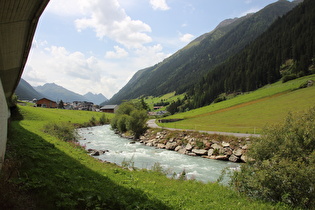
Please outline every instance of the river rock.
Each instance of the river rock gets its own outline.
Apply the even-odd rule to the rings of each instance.
[[[192,152],[196,154],[197,155],[203,155],[207,154],[208,151],[203,149],[192,149]]]
[[[244,145],[243,147],[242,145],[242,150],[247,150],[248,149],[248,145]]]
[[[228,156],[226,155],[219,155],[214,157],[216,158],[214,159],[219,160],[228,160]]]
[[[239,157],[242,156],[243,152],[243,150],[241,149],[237,149],[233,151],[233,153],[234,155]]]
[[[177,147],[177,143],[176,142],[172,142],[171,144],[171,142],[167,142],[166,146],[165,144],[165,149],[172,150],[173,150]]]
[[[95,150],[97,151],[92,152],[91,155],[92,156],[99,156],[100,155],[100,151],[99,151]]]
[[[154,146],[152,142],[148,142],[147,141],[146,146],[152,146],[150,147]]]
[[[183,147],[181,146],[177,146],[174,150],[177,152]]]
[[[230,144],[226,142],[222,142],[222,146],[225,147],[229,147],[230,145]]]
[[[187,152],[185,148],[180,148],[177,152],[181,154],[186,154],[186,152]]]
[[[208,155],[209,157],[213,155],[214,149],[209,149],[208,151]]]
[[[187,155],[192,156],[197,156],[197,154],[193,152],[188,152]]]
[[[215,143],[210,146],[214,149],[219,149],[219,150],[223,148],[223,147],[218,144]]]
[[[237,155],[232,154],[229,158],[229,161],[234,162],[238,162],[239,161],[239,157],[235,156]]]
[[[214,143],[216,144],[212,144],[211,146],[215,151],[216,149],[219,154],[224,154],[225,150],[224,149],[221,145]]]
[[[191,151],[193,147],[190,143],[188,143],[185,148],[187,151]]]
[[[156,145],[158,146],[157,147],[160,149],[165,149],[165,145],[160,143]]]

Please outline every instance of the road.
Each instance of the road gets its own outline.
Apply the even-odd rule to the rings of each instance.
[[[193,130],[185,129],[181,129],[169,128],[163,127],[163,129],[171,130],[176,131],[186,130],[187,131],[197,131],[203,133],[214,134],[230,136],[241,137],[239,138],[246,137],[244,138],[251,137],[260,137],[260,135],[258,134],[254,134],[236,133],[225,132],[209,131]],[[149,119],[147,123],[148,127],[153,128],[162,128],[155,123],[155,119]]]

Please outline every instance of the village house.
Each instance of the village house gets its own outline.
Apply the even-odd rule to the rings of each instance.
[[[36,105],[36,107],[51,108],[57,108],[57,106],[58,106],[56,102],[46,98],[42,98],[42,99],[37,100]]]
[[[100,108],[101,113],[102,112],[111,113],[115,113],[118,108],[118,105],[106,105]]]
[[[83,101],[73,101],[73,104],[72,105],[74,110],[82,110],[93,111],[93,106],[95,105],[91,102]]]

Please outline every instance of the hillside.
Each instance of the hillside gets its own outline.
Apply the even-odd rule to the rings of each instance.
[[[162,62],[151,67],[138,71],[128,83],[117,93],[112,97],[108,103],[119,103],[123,100],[136,98],[142,95],[149,95],[156,96],[175,91],[179,94],[185,92],[201,78],[206,73],[214,67],[241,50],[249,43],[254,40],[268,28],[274,20],[288,12],[298,3],[295,2],[279,1],[266,7],[259,12],[235,19],[222,22],[216,29],[209,33],[202,35],[177,52],[173,55]]]
[[[30,100],[43,98],[44,96],[35,90],[28,82],[21,78],[19,83],[15,91],[15,93],[18,97],[18,99],[23,100]]]
[[[239,53],[217,67],[202,78],[196,85],[192,86],[188,92],[189,101],[182,109],[191,109],[204,106],[211,103],[223,93],[244,92],[254,90],[263,86],[277,81],[283,77],[286,80],[315,73],[315,24],[315,2],[310,0],[306,0],[286,15],[278,19],[270,28],[251,44]]]
[[[167,117],[167,119],[184,119],[175,123],[165,123],[160,125],[164,127],[187,129],[210,131],[217,131],[241,133],[260,133],[265,126],[268,125],[278,123],[284,119],[289,112],[302,112],[314,106],[315,96],[315,87],[314,83],[315,79],[315,75],[303,77],[284,83],[280,81],[270,85],[265,86],[255,91],[248,93],[239,95],[231,99],[186,112],[177,114]],[[305,87],[308,81],[313,81],[313,85],[307,88],[301,88],[301,86]]]

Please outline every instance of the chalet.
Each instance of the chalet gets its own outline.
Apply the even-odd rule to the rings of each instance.
[[[115,113],[118,108],[118,105],[106,105],[100,108],[101,113],[102,112],[111,113]]]
[[[50,108],[57,108],[57,106],[58,106],[56,102],[48,99],[47,98],[43,98],[39,100],[37,100],[36,105],[37,107]]]

